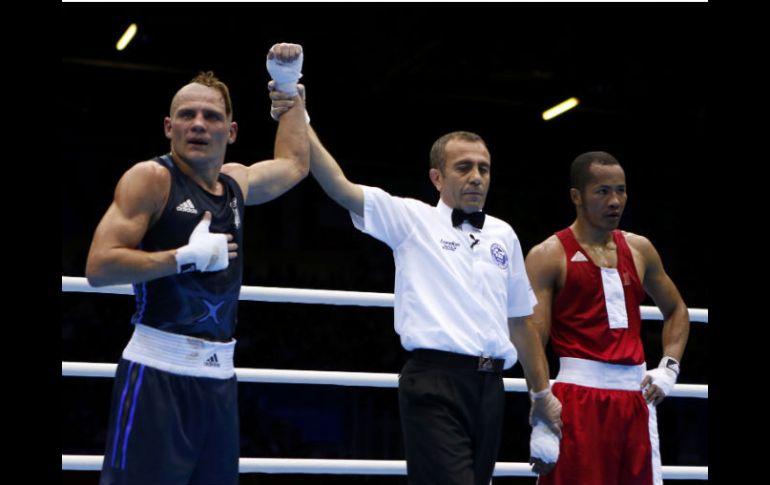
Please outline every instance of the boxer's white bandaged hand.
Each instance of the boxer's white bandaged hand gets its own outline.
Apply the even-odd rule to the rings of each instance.
[[[645,373],[645,378],[641,384],[645,392],[645,397],[649,398],[650,394],[648,391],[649,385],[655,385],[663,396],[654,399],[654,405],[660,403],[664,397],[670,393],[676,382],[678,375],[680,366],[678,361],[672,357],[664,356],[661,360],[657,368],[649,370]]]
[[[539,474],[548,472],[557,461],[559,457],[559,449],[560,439],[544,422],[538,422],[532,429],[530,444],[530,463],[533,464],[533,471]]]
[[[229,263],[228,252],[228,243],[226,234],[209,232],[211,217],[210,212],[206,211],[203,217],[193,230],[186,245],[177,249],[175,256],[177,267],[177,273],[182,273],[196,271],[208,272],[221,270],[227,268]]]
[[[266,64],[268,72],[276,83],[276,89],[292,96],[298,95],[297,82],[302,76],[303,54],[301,50],[298,55],[289,57],[284,55],[279,51],[282,44],[277,44],[272,47],[268,53]]]

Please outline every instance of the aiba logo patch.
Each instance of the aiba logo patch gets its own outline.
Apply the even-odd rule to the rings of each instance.
[[[503,247],[496,243],[493,243],[490,248],[490,252],[492,257],[496,263],[499,268],[503,269],[507,269],[509,259],[506,252]]]

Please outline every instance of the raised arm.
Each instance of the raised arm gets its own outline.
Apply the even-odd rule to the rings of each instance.
[[[280,119],[275,139],[273,159],[258,162],[246,167],[240,164],[232,163],[223,166],[222,171],[236,179],[244,191],[246,205],[260,204],[274,199],[287,191],[307,176],[309,169],[309,149],[304,104],[299,94],[287,95],[292,101],[292,105]],[[296,76],[295,83],[299,78],[303,59],[301,46],[294,44],[275,44],[268,53],[268,63],[277,69],[282,69],[287,76]]]
[[[314,130],[308,126],[310,141],[310,170],[327,195],[343,207],[363,217],[364,205],[364,197],[362,188],[347,179],[339,165],[322,144]]]
[[[308,124],[308,133],[310,145],[310,170],[325,192],[330,197],[347,210],[352,211],[362,217],[364,200],[363,191],[358,185],[348,181],[337,162],[323,145],[314,130]],[[283,119],[288,110],[295,109],[296,100],[283,93],[277,91],[275,82],[271,81],[268,85],[272,102],[271,109],[271,116],[275,119]],[[305,99],[305,87],[299,83],[298,90],[303,100]]]

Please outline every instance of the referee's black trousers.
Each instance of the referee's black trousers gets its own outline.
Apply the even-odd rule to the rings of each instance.
[[[481,372],[477,370],[478,358],[430,350],[416,350],[403,368],[399,380],[399,406],[407,463],[409,485],[489,485],[498,453],[502,429],[505,399],[502,371],[502,361],[497,361],[494,372]]]

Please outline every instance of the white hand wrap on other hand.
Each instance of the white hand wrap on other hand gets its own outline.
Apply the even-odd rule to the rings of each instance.
[[[266,63],[267,69],[272,78],[276,83],[276,90],[294,96],[298,95],[297,82],[302,76],[303,53],[300,53],[296,60],[289,62],[285,62],[279,61],[275,56],[271,59],[267,59]]]
[[[229,266],[227,235],[209,232],[210,218],[204,217],[197,225],[190,236],[188,245],[178,248],[175,255],[177,266],[177,273],[183,273],[195,271],[209,272],[222,270]]]
[[[650,377],[652,381],[651,384],[656,385],[666,397],[673,388],[678,377],[679,363],[673,357],[664,356],[661,360],[658,367],[647,371],[646,375]]]
[[[556,463],[559,456],[559,448],[560,440],[558,436],[552,432],[548,426],[544,423],[539,421],[532,429],[530,444],[530,458],[537,458],[546,463]]]

